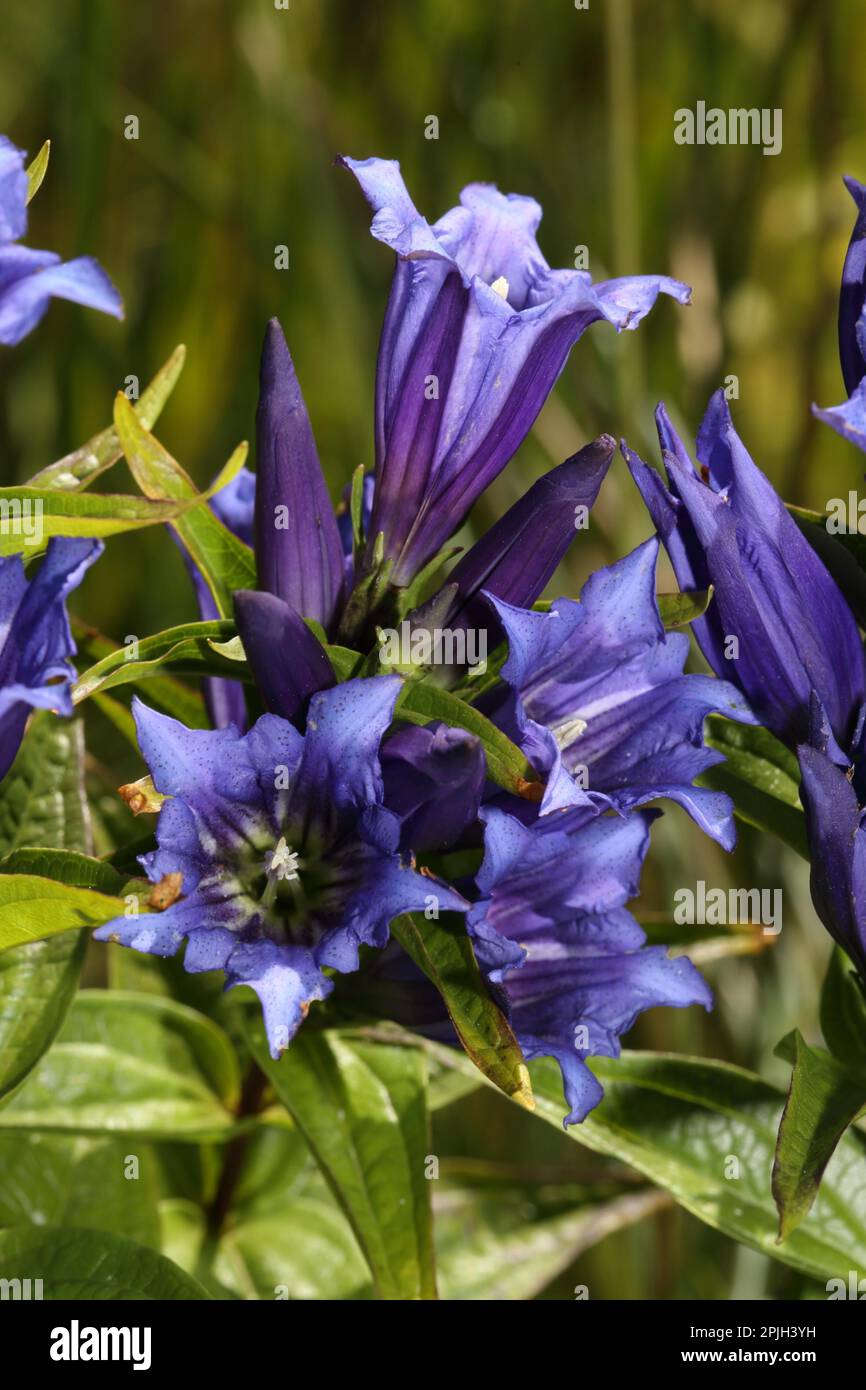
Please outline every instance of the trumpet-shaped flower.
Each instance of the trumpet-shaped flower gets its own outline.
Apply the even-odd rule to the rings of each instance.
[[[504,467],[525,438],[565,364],[571,348],[591,324],[604,319],[618,330],[636,328],[661,292],[687,303],[689,287],[665,276],[636,276],[594,283],[586,271],[549,268],[535,238],[542,210],[533,198],[501,194],[491,185],[471,184],[462,191],[459,205],[431,225],[415,208],[395,161],[340,159],[355,176],[374,211],[371,233],[396,253],[397,264],[380,340],[375,397],[376,488],[368,541],[368,562],[381,532],[395,585],[406,585],[460,525],[475,500]]]
[[[733,685],[708,676],[682,674],[689,643],[685,634],[664,631],[654,593],[658,541],[650,540],[622,560],[594,574],[584,586],[580,602],[557,598],[547,613],[530,611],[491,599],[509,642],[509,654],[501,672],[507,691],[488,712],[506,733],[519,742],[534,765],[548,774],[548,790],[542,809],[584,803],[626,811],[662,796],[680,804],[704,830],[730,849],[735,841],[731,803],[725,795],[692,785],[696,776],[723,759],[703,743],[703,721],[710,712],[719,711],[738,719],[752,720],[744,701]]]
[[[477,879],[480,895],[466,918],[478,961],[501,998],[526,1057],[553,1056],[561,1068],[568,1108],[565,1124],[579,1123],[602,1098],[603,1088],[585,1062],[590,1055],[618,1057],[621,1036],[632,1027],[640,1013],[654,1006],[684,1007],[696,1003],[710,1009],[713,995],[693,965],[686,958],[670,959],[664,947],[647,947],[644,933],[624,904],[637,893],[641,866],[648,845],[651,811],[622,816],[596,815],[585,807],[541,817],[529,827],[499,809],[485,810],[485,856]]]

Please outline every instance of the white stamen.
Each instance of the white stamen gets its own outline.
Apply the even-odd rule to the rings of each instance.
[[[281,881],[298,881],[299,854],[290,849],[284,836],[281,836],[270,856],[268,864],[268,872]]]
[[[559,748],[564,750],[580,737],[587,727],[587,721],[576,717],[565,721],[553,727],[552,732]]]
[[[504,276],[500,276],[491,284],[490,288],[507,302],[509,287],[509,282]]]

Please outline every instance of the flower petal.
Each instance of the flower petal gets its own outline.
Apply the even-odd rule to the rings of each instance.
[[[325,649],[291,605],[271,594],[237,590],[234,596],[235,610],[239,633],[266,710],[288,720],[294,720],[300,716],[312,694],[335,685],[335,677]]]
[[[259,587],[287,601],[302,617],[314,619],[329,628],[343,588],[343,555],[335,516],[322,474],[309,417],[288,347],[277,319],[269,321],[262,353],[260,391],[257,418],[257,477],[255,507],[255,532]]]

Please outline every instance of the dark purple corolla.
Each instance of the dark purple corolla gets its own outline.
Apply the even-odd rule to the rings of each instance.
[[[375,399],[376,491],[368,537],[367,564],[372,564],[379,533],[384,537],[384,558],[392,562],[391,582],[405,586],[460,525],[478,496],[506,465],[528,433],[562,369],[572,346],[592,323],[604,319],[618,329],[635,328],[662,292],[687,303],[689,287],[663,276],[636,276],[593,284],[587,272],[548,267],[535,238],[542,210],[532,198],[502,194],[490,185],[472,184],[462,191],[460,204],[431,225],[414,207],[396,162],[373,158],[361,161],[342,157],[374,209],[371,233],[396,253],[397,264],[380,340]]]
[[[697,438],[698,475],[661,405],[656,419],[670,486],[624,445],[629,467],[670,556],[681,590],[714,588],[707,614],[692,624],[699,644],[712,669],[740,687],[759,721],[792,747],[810,738],[812,691],[816,692],[836,739],[842,747],[851,745],[866,693],[866,663],[856,622],[838,586],[786,510],[784,503],[749,455],[734,428],[723,392],[712,398]]]
[[[25,165],[25,153],[15,147],[7,137],[0,135],[0,344],[15,345],[36,326],[46,311],[52,297],[64,298],[122,319],[123,308],[120,296],[105,273],[94,259],[82,256],[64,264],[56,253],[36,250],[18,244],[27,229],[28,178]]]
[[[657,798],[669,798],[684,807],[700,827],[730,849],[735,841],[731,802],[725,795],[693,786],[694,778],[723,759],[703,743],[703,721],[710,712],[722,712],[735,719],[752,719],[740,694],[731,684],[707,676],[682,674],[690,643],[684,634],[664,631],[654,593],[658,543],[652,539],[622,560],[594,574],[585,584],[580,602],[557,598],[548,612],[535,612],[492,599],[510,648],[501,675],[507,689],[487,709],[494,721],[523,747],[532,763],[549,778],[542,810],[569,805],[587,805],[624,812]]]
[[[860,448],[866,450],[866,330],[866,214],[866,187],[850,175],[844,180],[857,208],[856,218],[844,264],[840,292],[838,323],[840,364],[848,399],[840,406],[823,409],[813,406],[815,415]]]
[[[379,744],[391,721],[401,681],[388,676],[347,682],[314,696],[308,705],[304,735],[285,719],[267,713],[242,737],[234,727],[215,731],[191,730],[135,701],[138,740],[158,791],[166,796],[157,825],[157,849],[141,859],[151,883],[175,882],[180,898],[163,911],[116,919],[99,928],[95,937],[163,956],[174,954],[185,940],[184,966],[189,971],[223,970],[229,986],[248,983],[260,997],[271,1054],[278,1058],[300,1026],[312,1001],[326,998],[333,986],[326,970],[348,973],[358,968],[360,946],[384,947],[393,917],[410,910],[465,911],[464,899],[445,884],[416,872],[411,859],[400,851],[400,819],[384,806]]]
[[[529,828],[500,809],[485,810],[485,854],[477,879],[480,896],[466,918],[478,961],[502,1001],[526,1057],[553,1056],[560,1065],[569,1112],[564,1124],[579,1123],[602,1098],[602,1086],[586,1065],[587,1056],[619,1056],[621,1036],[632,1027],[640,1013],[654,1006],[712,1005],[711,991],[686,958],[670,959],[664,947],[647,947],[645,935],[624,904],[637,893],[642,862],[648,846],[651,812],[599,816],[586,807],[542,816]]]
[[[793,520],[765,475],[756,467],[735,431],[722,392],[713,397],[697,439],[699,477],[662,406],[656,417],[670,488],[630,450],[624,450],[634,477],[670,555],[681,589],[702,589],[712,584],[714,596],[706,615],[692,626],[710,666],[741,688],[758,720],[797,752],[802,776],[801,792],[812,859],[811,882],[813,900],[822,922],[866,975],[866,853],[861,826],[866,806],[866,660],[857,624],[840,589]]]
[[[259,588],[289,603],[298,614],[321,624],[328,632],[332,631],[344,593],[345,571],[343,547],[333,507],[321,469],[310,420],[293,363],[281,327],[275,318],[268,324],[262,356],[256,428],[257,447],[254,534]]]
[[[583,529],[614,455],[616,441],[604,434],[557,467],[548,471],[459,559],[439,592],[412,616],[413,626],[436,624],[485,632],[486,651],[491,652],[505,634],[489,601],[491,597],[529,608],[544,590],[579,530]]]
[[[76,651],[66,612],[65,600],[104,549],[100,541],[56,538],[50,539],[46,553],[34,577],[28,581],[20,554],[0,558],[0,777],[5,776],[15,758],[23,736],[27,718],[34,708],[53,710],[64,715],[72,715],[70,681],[76,673],[69,659]]]

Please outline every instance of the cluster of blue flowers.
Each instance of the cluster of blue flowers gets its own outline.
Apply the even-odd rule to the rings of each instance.
[[[211,503],[222,522],[254,547],[259,589],[235,594],[236,623],[261,701],[256,709],[238,682],[214,677],[206,683],[212,730],[191,729],[135,700],[137,736],[162,804],[153,851],[141,860],[152,883],[173,875],[180,892],[167,910],[106,922],[96,937],[163,956],[183,948],[187,971],[219,970],[259,994],[272,1055],[281,1055],[310,1009],[377,952],[382,972],[407,980],[414,969],[388,936],[394,918],[409,911],[460,914],[491,992],[506,1013],[526,1057],[554,1056],[562,1070],[570,1124],[582,1120],[602,1095],[586,1057],[618,1055],[621,1037],[650,1006],[712,1005],[709,989],[690,961],[649,945],[631,912],[658,800],[673,801],[727,850],[736,838],[729,799],[694,782],[722,757],[703,742],[707,713],[764,725],[798,752],[813,860],[812,889],[820,917],[866,976],[866,851],[862,826],[866,789],[866,663],[857,624],[840,590],[736,435],[723,394],[713,397],[697,439],[697,471],[662,406],[656,420],[669,485],[623,443],[622,449],[658,534],[587,581],[579,601],[536,602],[575,535],[575,507],[592,505],[616,450],[604,435],[545,476],[438,581],[421,583],[479,496],[518,450],[582,332],[597,320],[633,330],[662,293],[686,304],[689,288],[667,277],[639,276],[596,283],[583,271],[550,269],[535,239],[541,211],[535,201],[475,184],[432,226],[416,210],[394,161],[343,159],[374,209],[372,233],[397,255],[375,372],[375,470],[337,512],[329,499],[299,382],[279,323],[268,325],[262,358],[255,476],[243,470]],[[519,794],[492,785],[479,739],[439,721],[420,726],[401,719],[402,674],[369,672],[340,682],[318,633],[346,648],[374,652],[377,626],[406,611],[411,623],[481,630],[503,657],[475,689],[457,668],[437,673],[519,747],[539,776]],[[98,552],[95,543],[54,542],[29,589],[19,560],[0,564],[0,772],[8,770],[32,704],[67,712],[70,639],[63,598]],[[26,181],[19,152],[0,144],[0,337],[14,343],[58,293],[115,313],[117,297],[93,262],[57,263],[11,244],[23,233]],[[866,379],[866,189],[850,184],[860,211],[845,270],[839,328],[848,404],[821,415],[862,445]],[[692,625],[713,676],[684,674],[689,638],[665,630],[654,595],[658,545],[666,547],[682,590],[714,590],[707,612]],[[474,852],[475,875],[449,881],[448,867],[452,851]],[[208,588],[195,574],[202,618],[216,616]],[[442,1030],[435,1006],[404,1022]]]

